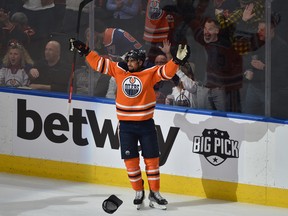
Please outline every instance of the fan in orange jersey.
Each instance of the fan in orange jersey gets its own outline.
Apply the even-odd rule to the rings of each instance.
[[[121,151],[121,157],[124,161],[132,187],[136,192],[134,203],[139,210],[144,198],[144,189],[140,166],[139,165],[140,161],[138,149],[138,140],[141,146],[142,154],[146,168],[146,173],[150,190],[149,198],[151,207],[158,206],[166,210],[167,200],[162,197],[159,192],[160,184],[159,161],[159,149],[153,116],[156,103],[156,98],[153,86],[161,80],[171,79],[178,70],[179,64],[183,64],[189,56],[190,52],[187,46],[179,45],[176,56],[164,65],[147,68],[142,67],[146,57],[145,51],[141,50],[132,50],[128,52],[125,58],[126,62],[114,62],[106,58],[100,56],[94,51],[90,51],[89,47],[84,43],[78,40],[70,39],[72,51],[76,48],[81,55],[85,55],[86,60],[94,70],[114,77],[117,84],[116,107],[116,111],[119,122],[118,128]]]

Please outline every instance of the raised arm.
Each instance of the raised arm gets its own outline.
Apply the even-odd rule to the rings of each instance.
[[[81,56],[85,56],[86,59],[91,68],[95,71],[98,72],[112,76],[113,76],[113,68],[117,63],[112,61],[107,58],[101,57],[103,56],[98,55],[98,53],[94,51],[91,51],[88,45],[87,45],[83,42],[79,40],[76,40],[72,38],[70,40],[70,50],[72,51],[76,49],[80,55]]]

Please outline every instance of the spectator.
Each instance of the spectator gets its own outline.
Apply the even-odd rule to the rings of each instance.
[[[234,1],[225,1],[221,6],[227,9],[220,8],[215,9],[216,19],[221,29],[222,37],[230,37],[232,44],[234,48],[240,55],[244,55],[261,47],[264,43],[258,40],[257,33],[258,22],[264,18],[264,4],[263,0],[239,0],[239,8],[234,4],[238,4]],[[231,12],[232,8],[237,8]]]
[[[106,96],[108,89],[110,77],[106,75],[98,73],[90,73],[89,69],[90,70],[93,70],[87,65],[83,66],[75,71],[74,80],[75,85],[74,92],[78,95],[92,95],[98,97],[106,97]]]
[[[35,40],[37,39],[37,45],[33,45],[36,53],[38,53],[38,54],[44,49],[45,45],[49,39],[50,34],[52,30],[55,25],[54,13],[54,9],[55,5],[53,0],[25,0],[23,6],[22,11],[28,18],[30,26],[34,29],[36,33]],[[41,57],[38,55],[33,56],[34,60],[37,60]]]
[[[37,79],[33,80],[30,86],[33,89],[60,92],[68,92],[68,86],[70,74],[70,69],[66,63],[60,58],[61,54],[61,50],[60,43],[56,41],[50,41],[46,44],[45,51],[45,58],[41,60],[35,64],[35,70],[39,71],[39,76]]]
[[[63,24],[61,30],[61,32],[66,33],[70,35],[73,33],[74,34],[76,30],[76,26],[78,14],[79,6],[82,0],[66,0],[66,4],[65,13],[63,20]],[[82,10],[81,15],[80,25],[79,28],[79,32],[84,32],[87,27],[88,27],[89,23],[89,5],[92,3],[88,3]]]
[[[95,4],[94,10],[95,18],[95,19],[99,19],[103,20],[106,24],[108,24],[107,22],[113,18],[113,13],[112,11],[108,11],[106,6],[107,4],[107,0],[94,0]]]
[[[31,28],[29,24],[27,16],[23,13],[21,12],[17,12],[13,14],[10,19],[12,24],[16,27],[14,28],[20,31],[18,32],[22,32],[28,37],[22,41],[27,41],[27,43],[28,45],[30,41],[31,43],[32,38],[35,34],[35,33],[34,29]]]
[[[172,22],[171,28],[172,27],[169,33],[169,40],[172,44],[172,48],[176,47],[174,45],[179,43],[183,44],[187,44],[187,31],[189,27],[187,24],[195,17],[195,0],[184,1],[166,0],[164,1],[160,1],[160,8],[166,12],[168,14],[174,18],[170,20],[174,22]],[[208,2],[202,0],[198,3],[201,4],[201,8],[205,8],[208,6]]]
[[[172,89],[172,93],[166,97],[166,104],[172,105],[170,100],[174,101],[172,103],[172,104],[177,106],[192,107],[194,106],[195,109],[195,103],[192,94],[184,88],[182,81],[180,80],[178,76],[174,76],[172,80],[173,80],[175,86]],[[195,92],[196,94],[196,91]]]
[[[158,47],[161,46],[163,41],[165,40],[169,40],[169,33],[173,30],[174,26],[174,19],[172,15],[165,11],[160,8],[160,0],[152,1],[153,0],[148,0],[147,4],[145,20],[143,39],[144,40],[146,45],[146,49],[148,52],[148,61],[150,62],[154,62],[157,54]]]
[[[176,74],[178,74],[177,75],[176,79],[174,76],[173,80],[175,83],[175,87],[173,88],[172,95],[173,95],[175,100],[173,104],[180,106],[185,106],[194,108],[198,108],[197,93],[198,84],[194,80],[194,68],[195,68],[194,64],[190,62],[186,62],[185,65],[181,66],[180,67]]]
[[[70,35],[76,31],[76,26],[78,14],[79,6],[82,0],[66,0],[66,7],[65,9],[63,22],[61,30],[62,33],[66,33]],[[111,20],[113,16],[111,12],[107,10],[106,5],[107,0],[95,0],[91,2],[93,3],[94,1],[94,18],[97,20],[101,20],[106,24],[108,24],[110,20]],[[87,28],[89,25],[89,8],[91,4],[92,3],[88,3],[82,10],[80,24],[80,28],[79,32],[84,32]]]
[[[251,33],[256,33],[257,31],[257,27],[260,20],[262,20],[265,16],[265,2],[262,0],[239,0],[239,6],[238,8],[235,2],[233,2],[227,1],[222,4],[221,7],[216,8],[215,12],[217,21],[219,22],[221,28],[224,29],[232,26],[236,29],[236,33],[239,34],[243,34],[245,35]],[[247,19],[243,14],[248,11],[246,9],[251,10],[250,16]],[[235,8],[231,10],[231,6],[232,4]],[[230,10],[226,8],[230,6]],[[225,8],[220,8],[223,7]]]
[[[217,110],[229,112],[242,112],[242,107],[240,93],[243,82],[243,61],[242,56],[248,52],[258,49],[263,43],[258,43],[257,37],[254,37],[242,35],[234,35],[230,28],[231,27],[221,28],[219,23],[215,19],[203,17],[203,11],[197,7],[195,12],[196,18],[192,20],[189,24],[194,34],[194,38],[199,44],[203,46],[206,52],[207,56],[206,70],[205,87],[202,92],[207,93],[205,97],[206,101],[202,104],[207,104],[207,109]],[[254,17],[253,12],[254,5],[250,4],[242,11],[241,18],[247,23]]]
[[[108,89],[106,94],[106,98],[115,99],[116,99],[117,90],[117,86],[116,81],[114,77],[111,77],[109,81],[109,84]]]
[[[165,54],[160,54],[156,56],[155,59],[154,64],[157,65],[163,65],[167,63],[168,62],[167,58]]]
[[[0,56],[3,57],[7,50],[7,46],[9,42],[9,41],[14,40],[20,42],[30,53],[29,46],[32,39],[35,35],[35,31],[28,25],[28,21],[27,17],[24,13],[18,12],[14,13],[10,19],[10,13],[1,9],[0,10],[0,22],[1,26],[2,26],[0,35],[1,39],[1,54]]]
[[[20,12],[15,12],[11,17],[11,21],[14,26],[15,26],[14,31],[13,29],[10,36],[14,38],[12,39],[16,39],[22,43],[23,43],[26,48],[31,55],[32,59],[36,59],[39,54],[38,52],[37,54],[37,48],[35,52],[35,48],[38,44],[36,40],[37,38],[35,30],[29,25],[29,22],[27,17],[24,13]]]
[[[181,66],[174,77],[170,80],[162,80],[153,86],[156,94],[156,102],[162,104],[166,104],[184,106],[184,105],[195,108],[196,106],[196,90],[197,90],[195,82],[193,81],[194,77],[193,71],[188,62],[186,62],[185,65]],[[162,65],[166,64],[169,60],[173,58],[170,51],[171,45],[169,41],[165,40],[163,42],[163,46],[160,46],[159,49],[161,52],[161,54],[157,55],[155,59],[155,65]],[[173,99],[173,103],[167,103],[167,96]],[[190,88],[188,92],[183,86],[182,81],[185,82],[186,86]],[[181,79],[180,81],[179,76]]]
[[[52,29],[54,24],[54,6],[55,8],[54,0],[25,0],[23,6],[23,11],[26,15],[27,16],[30,23],[31,27],[35,29],[41,38],[43,37],[47,38],[51,32]]]
[[[156,102],[160,104],[165,104],[165,99],[167,95],[171,94],[172,90],[172,89],[175,85],[173,81],[171,80],[161,80],[161,81],[157,83],[154,85],[154,89],[156,94]],[[171,58],[172,60],[172,55],[170,51],[171,45],[169,41],[168,40],[164,40],[163,42],[163,46],[159,46],[158,48],[159,54],[155,58],[154,66],[155,65],[163,65],[167,63]]]
[[[288,74],[287,76],[288,66],[287,62],[288,56],[288,48],[287,43],[278,36],[275,29],[280,21],[280,15],[274,12],[271,18],[271,27],[270,31],[271,39],[271,100],[271,116],[273,117],[288,118],[287,111],[288,105],[285,98],[287,98],[288,94],[287,81],[288,83]],[[247,80],[248,84],[246,93],[246,97],[244,109],[245,113],[260,115],[265,115],[265,103],[270,102],[265,100],[265,82],[266,78],[265,71],[265,48],[264,46],[256,51],[248,55],[245,59],[246,67],[245,76]],[[261,21],[258,26],[258,35],[261,40],[266,41],[266,25],[265,21]]]
[[[208,109],[215,110],[237,112],[241,112],[240,95],[239,91],[242,86],[243,73],[242,66],[242,56],[237,53],[232,45],[230,38],[225,36],[224,34],[220,34],[220,27],[216,20],[211,19],[207,19],[204,25],[204,29],[200,26],[194,30],[195,34],[195,40],[202,45],[205,49],[207,53],[207,65],[206,82],[205,86],[209,89],[207,97],[208,103]]]
[[[113,15],[114,19],[131,20],[138,14],[141,8],[141,0],[107,0],[106,6],[108,10],[113,11]]]
[[[140,12],[142,8],[141,0],[107,0],[106,6],[107,10],[113,13],[113,17],[110,22],[110,26],[124,30],[131,33],[135,38],[135,34],[136,35],[138,36],[139,22],[140,16]],[[143,19],[144,21],[144,16]]]
[[[213,5],[214,9],[223,10],[224,14],[227,15],[233,13],[231,12],[239,8],[240,6],[240,0],[228,0],[230,1],[224,0],[213,0]]]
[[[15,87],[27,87],[30,83],[28,74],[34,63],[30,56],[24,47],[24,46],[16,42],[11,42],[9,45],[7,52],[3,59],[3,64],[0,70],[0,86]]]
[[[160,0],[158,0],[154,1],[148,0],[146,11],[145,25],[143,39],[148,42],[155,43],[159,43],[161,44],[163,40],[168,39],[169,32],[173,27],[173,23],[174,21],[172,16],[170,15],[165,11],[160,8]]]
[[[155,84],[154,88],[156,95],[156,102],[159,104],[165,104],[165,99],[167,95],[171,94],[172,90],[172,89],[175,85],[173,81],[171,80],[164,80],[166,81],[161,81]],[[163,54],[160,54],[156,56],[155,61],[155,65],[163,65],[167,63],[168,61],[167,56]]]

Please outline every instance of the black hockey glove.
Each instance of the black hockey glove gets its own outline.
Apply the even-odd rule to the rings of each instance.
[[[173,60],[176,64],[180,65],[184,65],[187,60],[190,56],[190,49],[188,45],[184,45],[184,46],[183,48],[181,44],[179,44],[178,49],[176,55]]]
[[[86,44],[79,40],[73,39],[75,38],[71,38],[69,39],[70,45],[70,51],[74,51],[74,49],[78,49],[77,50],[80,55],[81,56],[85,55],[86,56],[89,54],[90,50],[90,49]]]

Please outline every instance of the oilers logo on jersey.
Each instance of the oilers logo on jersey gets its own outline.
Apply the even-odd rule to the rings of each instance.
[[[122,89],[125,95],[130,98],[134,98],[138,96],[141,92],[143,87],[142,83],[140,79],[134,76],[130,76],[123,80],[122,85]]]
[[[158,0],[152,0],[150,3],[149,8],[148,15],[150,19],[155,20],[159,19],[162,15],[162,9],[160,7],[160,1]]]
[[[21,82],[19,80],[12,78],[14,79],[11,79],[7,80],[5,84],[6,84],[6,86],[14,87],[18,87],[22,86]]]

